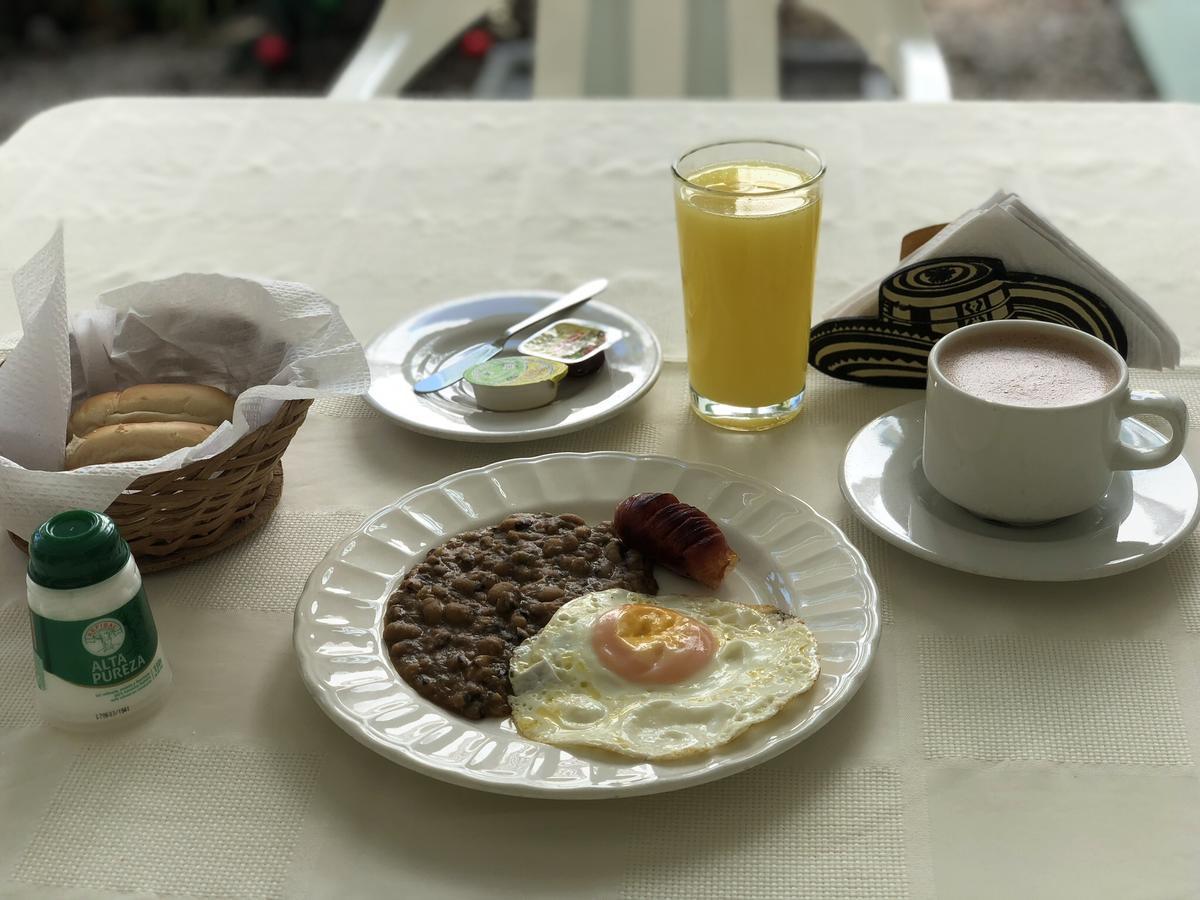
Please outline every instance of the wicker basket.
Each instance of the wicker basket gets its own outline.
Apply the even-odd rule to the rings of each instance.
[[[248,434],[224,452],[173,471],[153,473],[139,477],[105,510],[118,526],[143,572],[162,570],[206,557],[243,539],[267,521],[281,494],[283,473],[280,459],[305,417],[312,400],[286,400],[272,421]],[[27,551],[26,542],[10,534],[16,544]]]

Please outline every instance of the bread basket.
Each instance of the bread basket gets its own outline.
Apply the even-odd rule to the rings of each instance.
[[[0,361],[0,442],[0,526],[19,547],[49,516],[75,506],[106,511],[116,523],[143,571],[159,571],[207,557],[249,535],[268,520],[282,493],[282,456],[316,398],[363,395],[371,384],[366,355],[333,302],[301,283],[210,273],[186,273],[130,284],[101,294],[95,307],[70,312],[66,291],[62,228],[13,277],[13,288],[24,329],[12,353]],[[63,469],[63,438],[72,433],[67,420],[85,398],[96,398],[118,388],[158,384],[206,385],[236,397],[236,409],[229,421],[204,439],[173,451],[171,471],[158,471],[164,456],[107,466],[101,461]]]
[[[283,475],[281,457],[306,416],[312,399],[286,400],[272,420],[241,438],[230,449],[175,470],[139,476],[106,510],[118,526],[143,572],[160,571],[210,556],[248,536],[268,520],[281,495]],[[23,550],[27,550],[26,542],[10,532],[11,539]]]

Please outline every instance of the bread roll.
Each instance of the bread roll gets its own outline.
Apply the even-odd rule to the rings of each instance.
[[[120,424],[158,422],[189,422],[216,426],[232,418],[234,399],[225,392],[207,385],[182,384],[143,384],[120,391],[104,393],[85,400],[77,407],[69,420],[71,434],[82,437],[101,427]]]
[[[184,422],[146,422],[103,426],[95,429],[67,449],[66,468],[71,469],[102,463],[112,463],[155,459],[179,449],[199,444],[215,430],[214,425]]]

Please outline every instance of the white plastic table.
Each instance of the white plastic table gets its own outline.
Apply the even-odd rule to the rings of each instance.
[[[668,162],[685,148],[727,136],[769,136],[814,144],[830,164],[816,294],[819,311],[890,268],[905,231],[951,218],[1001,187],[1017,190],[1162,311],[1181,336],[1186,364],[1200,363],[1200,309],[1194,275],[1200,220],[1200,109],[1174,105],[960,104],[538,103],[104,100],[66,106],[38,117],[0,148],[0,335],[18,328],[7,277],[64,220],[72,307],[88,307],[102,289],[183,271],[227,271],[306,281],[340,304],[361,341],[423,305],[492,288],[565,288],[596,274],[613,279],[606,299],[642,316],[660,335],[669,362],[651,395],[614,421],[568,437],[523,445],[457,445],[405,432],[357,400],[318,403],[285,458],[286,492],[273,521],[254,538],[208,561],[146,579],[164,647],[176,671],[175,695],[155,718],[113,737],[74,736],[42,726],[31,705],[32,666],[23,595],[23,557],[0,541],[0,895],[59,898],[159,894],[192,896],[859,897],[1184,897],[1200,887],[1200,544],[1194,539],[1160,564],[1103,582],[1050,585],[984,579],[941,569],[884,545],[851,519],[834,477],[847,438],[873,417],[915,395],[838,383],[813,374],[807,411],[792,425],[757,437],[722,433],[689,417]],[[291,648],[291,614],[305,577],[333,540],[401,493],[455,471],[509,456],[610,448],[716,462],[772,481],[842,525],[865,552],[883,591],[884,631],[876,664],[862,692],[816,737],[749,773],[680,793],[608,802],[522,801],[448,786],[389,764],[342,733],[305,694]],[[1200,423],[1200,372],[1138,374],[1135,383],[1184,394]]]

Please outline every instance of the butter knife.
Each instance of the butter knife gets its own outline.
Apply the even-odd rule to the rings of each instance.
[[[419,394],[432,393],[454,384],[463,378],[468,369],[495,356],[503,350],[507,341],[521,332],[572,311],[605,290],[608,285],[607,279],[601,278],[585,283],[507,329],[502,336],[494,341],[473,346],[456,355],[435,373],[420,380],[414,386],[414,391]]]

